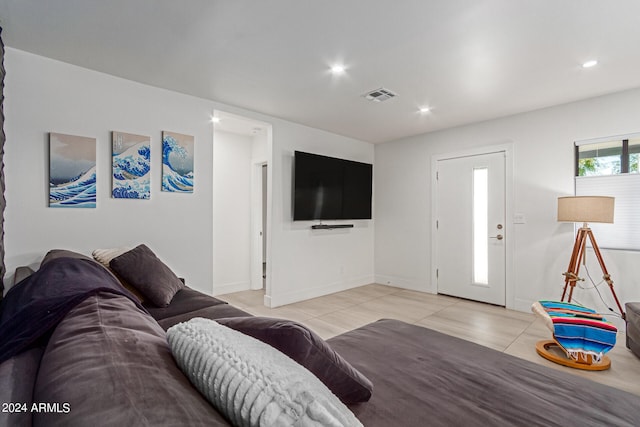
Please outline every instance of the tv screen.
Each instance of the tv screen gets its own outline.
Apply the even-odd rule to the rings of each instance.
[[[294,161],[294,191],[293,221],[310,220],[371,219],[372,183],[372,165],[364,163],[296,151]]]

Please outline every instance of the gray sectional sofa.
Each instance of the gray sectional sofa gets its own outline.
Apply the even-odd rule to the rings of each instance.
[[[631,302],[625,304],[626,318],[626,345],[636,356],[640,358],[640,302]]]
[[[640,419],[640,397],[424,328],[387,318],[325,341],[300,324],[284,320],[255,317],[216,298],[201,293],[171,280],[171,286],[179,287],[165,307],[141,300],[130,292],[103,267],[99,270],[85,257],[58,250],[54,261],[45,259],[39,270],[29,276],[24,269],[20,274],[21,281],[9,291],[0,308],[0,348],[5,356],[0,365],[0,426],[206,426],[246,425],[212,403],[188,378],[203,370],[186,371],[177,364],[165,331],[196,318],[212,319],[221,325],[276,349],[301,365],[328,388],[356,418],[338,425],[392,426],[510,426],[517,425],[634,426]],[[81,295],[60,313],[53,315],[68,300],[65,282]],[[154,270],[141,262],[135,253],[131,264]],[[23,307],[35,305],[37,311],[25,314]],[[40,302],[49,307],[39,314]],[[312,425],[301,420],[297,425]],[[25,334],[18,325],[25,325]]]

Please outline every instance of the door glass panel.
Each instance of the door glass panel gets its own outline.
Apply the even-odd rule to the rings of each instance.
[[[474,168],[473,175],[473,277],[474,283],[488,285],[488,168]]]

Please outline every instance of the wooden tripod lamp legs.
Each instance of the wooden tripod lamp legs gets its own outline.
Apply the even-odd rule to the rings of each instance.
[[[603,273],[603,278],[607,283],[623,319],[626,317],[623,309],[614,290],[613,283],[604,263],[601,253],[590,228],[586,227],[581,227],[578,232],[569,264],[567,272],[563,273],[565,277],[565,284],[561,300],[564,301],[568,287],[569,291],[567,302],[571,302],[574,289],[577,281],[582,280],[578,275],[580,268],[580,263],[584,258],[587,239],[590,240],[595,254]]]

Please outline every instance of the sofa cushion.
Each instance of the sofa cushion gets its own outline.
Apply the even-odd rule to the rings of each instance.
[[[34,425],[59,426],[98,426],[107,424],[118,426],[158,426],[162,425],[215,426],[229,425],[224,419],[198,392],[175,364],[168,346],[165,333],[149,315],[138,309],[132,301],[124,296],[100,293],[89,297],[75,307],[58,325],[51,337],[42,358],[34,392],[34,402],[68,403],[68,411],[34,413]]]
[[[269,345],[219,324],[210,319],[196,318],[187,322],[176,325],[168,330],[167,335],[173,354],[178,364],[194,384],[216,408],[223,412],[234,425],[273,426],[362,426],[345,405],[311,373]]]
[[[187,286],[185,286],[175,294],[169,306],[165,307],[157,307],[149,302],[145,302],[144,306],[155,319],[159,320],[208,307],[225,304],[225,302],[216,298],[198,291]]]
[[[31,276],[31,275],[36,272],[31,268],[28,266],[20,266],[16,268],[14,275],[13,284],[14,286],[23,280]]]
[[[315,375],[337,396],[345,403],[354,403],[368,401],[371,396],[373,388],[371,381],[367,378],[336,352],[318,335],[303,325],[293,321],[281,319],[262,317],[235,317],[231,318],[216,319],[217,322],[266,343],[285,354],[306,368]]]
[[[214,320],[222,318],[241,317],[251,316],[250,314],[237,308],[232,305],[226,303],[211,306],[192,311],[186,312],[158,320],[159,325],[164,329],[167,330],[173,325],[184,322],[196,317],[200,317]]]
[[[143,294],[145,298],[157,306],[162,307],[168,306],[176,293],[184,287],[184,283],[177,277],[169,267],[165,264],[145,245],[141,244],[135,248],[120,255],[112,259],[109,265],[116,273]]]
[[[0,411],[0,426],[29,426],[32,422],[32,414],[31,410],[33,402],[33,391],[40,362],[43,351],[43,347],[34,347],[0,364],[0,398],[0,403],[13,406],[3,408]]]
[[[638,357],[640,357],[640,302],[630,302],[625,304],[626,318],[626,346]]]
[[[92,257],[99,263],[108,268],[110,263],[112,259],[129,251],[133,248],[129,247],[118,247],[116,248],[95,249],[92,253]]]
[[[65,257],[67,258],[84,259],[94,261],[100,264],[116,277],[122,286],[124,287],[136,297],[140,303],[144,303],[144,298],[140,292],[116,274],[109,266],[110,260],[117,256],[131,249],[129,248],[118,248],[114,249],[97,250],[92,253],[92,258],[79,253],[64,249],[54,249],[49,251],[42,260],[40,265],[41,267],[52,260]],[[16,281],[18,278],[18,268],[16,271]],[[22,271],[23,276],[27,274],[27,271]],[[99,256],[95,256],[97,252]]]
[[[137,298],[140,303],[144,303],[144,295],[120,276],[109,266],[112,259],[127,252],[133,248],[127,247],[116,247],[118,248],[96,249],[92,252],[92,257],[106,268],[109,269],[124,287],[128,290]]]
[[[79,259],[67,257],[62,257],[48,261],[36,272],[9,290],[0,304],[0,363],[38,343],[46,341],[51,332],[66,315],[79,303],[90,295],[100,292],[113,293],[135,299],[127,290],[121,287],[116,278],[98,263],[90,259]],[[144,308],[136,301],[137,306],[144,311]]]

